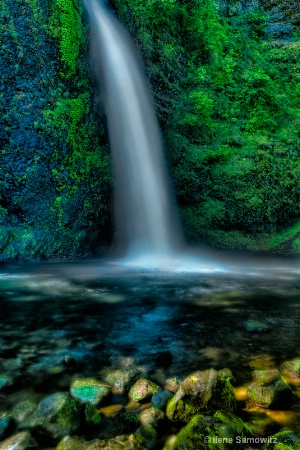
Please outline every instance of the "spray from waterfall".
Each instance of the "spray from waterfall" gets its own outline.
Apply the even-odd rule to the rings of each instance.
[[[84,0],[91,20],[92,44],[97,50],[93,55],[95,67],[99,63],[98,77],[104,94],[104,103],[107,119],[114,174],[114,198],[116,243],[127,259],[142,258],[157,266],[172,258],[178,249],[181,239],[180,227],[172,194],[170,189],[164,157],[160,132],[151,98],[148,92],[145,77],[129,34],[113,15],[98,0]]]

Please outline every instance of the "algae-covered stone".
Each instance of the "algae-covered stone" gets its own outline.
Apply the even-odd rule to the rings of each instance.
[[[214,369],[203,371],[199,371],[189,376],[182,382],[173,398],[168,402],[167,409],[167,417],[173,421],[182,421],[187,422],[196,414],[202,413],[212,414],[218,410],[222,410],[231,412],[235,409],[236,403],[234,391],[228,376],[224,377],[221,371],[221,375]]]
[[[142,425],[146,427],[149,426],[156,428],[160,422],[162,422],[165,418],[165,414],[160,410],[156,408],[152,407],[150,407],[142,412],[140,415],[140,421]]]
[[[152,382],[146,379],[139,379],[131,388],[129,392],[129,397],[138,402],[139,401],[146,399],[150,397],[158,391],[159,387],[159,386]]]
[[[70,392],[72,396],[84,402],[89,402],[94,405],[98,405],[103,402],[106,398],[110,396],[112,391],[111,386],[107,384],[92,378],[85,378],[83,379],[78,379],[73,382],[70,389]]]
[[[139,450],[139,449],[144,450],[149,450],[153,448],[155,446],[157,438],[157,434],[154,428],[150,426],[141,426],[134,434],[134,444],[136,449]]]
[[[38,446],[36,442],[32,437],[29,432],[21,432],[14,435],[5,440],[0,443],[0,450],[34,450],[38,449]]]
[[[33,435],[37,437],[41,436],[43,439],[47,439],[51,441],[56,441],[72,433],[77,430],[80,424],[80,418],[82,409],[82,405],[77,399],[73,398],[67,393],[54,393],[41,401],[35,411],[22,422],[19,428],[22,430],[30,429]]]
[[[8,387],[13,385],[13,378],[9,376],[5,375],[0,375],[0,390],[1,390]]]
[[[134,436],[132,435],[126,436],[128,435],[121,435],[111,439],[107,439],[103,440],[95,439],[91,441],[82,443],[77,446],[73,447],[70,450],[136,450],[142,447],[137,447],[134,442]],[[68,448],[65,449],[64,447],[60,448],[55,449],[57,450],[69,450]]]
[[[159,389],[153,396],[151,400],[151,405],[149,406],[159,409],[164,409],[169,400],[173,397],[173,393],[168,390],[160,388]]]
[[[247,397],[257,405],[266,408],[282,408],[287,405],[290,404],[292,396],[292,391],[290,387],[280,376],[279,372],[275,370],[258,370],[253,372],[254,382],[248,386],[247,393]]]
[[[90,403],[87,403],[84,408],[84,412],[86,421],[88,425],[98,425],[103,422],[102,421],[101,415],[94,405]]]
[[[119,369],[109,373],[106,377],[107,382],[118,392],[123,394],[123,393],[127,392],[130,388],[137,380],[141,373],[138,369],[132,368],[128,368],[130,369]]]
[[[222,411],[217,411],[213,417],[201,415],[198,415],[191,419],[187,425],[181,429],[176,438],[176,442],[173,448],[176,450],[199,450],[214,449],[223,450],[233,448],[235,448],[237,436],[241,439],[252,434],[250,428],[238,417],[231,413],[226,413]]]
[[[269,330],[269,326],[266,323],[255,320],[246,320],[243,325],[245,330],[249,332],[264,332]]]
[[[285,362],[281,365],[280,370],[281,374],[286,377],[295,378],[296,378],[300,377],[300,358],[295,358],[295,359],[288,361]]]
[[[300,450],[300,436],[295,433],[288,428],[284,428],[277,433],[269,437],[268,441],[262,450]]]

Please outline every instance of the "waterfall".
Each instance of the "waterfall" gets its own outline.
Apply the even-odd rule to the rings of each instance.
[[[92,39],[94,65],[99,65],[98,77],[102,88],[107,119],[114,175],[115,234],[117,246],[122,248],[123,254],[129,259],[142,257],[143,260],[154,261],[158,266],[175,254],[181,240],[181,233],[174,200],[170,188],[163,153],[162,141],[151,97],[148,92],[146,80],[130,36],[114,16],[98,0],[84,0],[91,21]]]

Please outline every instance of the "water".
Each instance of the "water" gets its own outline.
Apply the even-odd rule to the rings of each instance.
[[[179,226],[171,193],[164,160],[161,138],[152,101],[148,92],[142,69],[129,35],[111,13],[96,0],[86,0],[85,3],[92,22],[92,41],[94,66],[100,61],[101,70],[98,74],[104,91],[104,98],[114,170],[115,188],[115,206],[116,246],[120,248],[129,260],[142,257],[149,265],[162,266],[171,259],[180,242]]]
[[[251,381],[251,372],[255,369],[279,368],[284,361],[300,356],[299,346],[300,312],[299,304],[300,292],[299,259],[283,258],[235,258],[219,253],[206,256],[197,272],[168,272],[127,268],[111,260],[61,264],[47,263],[35,265],[2,265],[0,280],[0,374],[11,375],[16,381],[11,391],[0,396],[0,411],[10,411],[18,401],[32,398],[38,400],[53,392],[68,391],[73,377],[95,376],[101,379],[108,371],[129,366],[139,367],[143,376],[163,386],[167,386],[167,380],[176,377],[180,381],[195,370],[230,368],[234,377],[233,383],[239,400],[236,413],[246,421],[269,421],[268,434],[285,425],[300,433],[300,390],[299,379],[293,384],[294,396],[292,408],[285,411],[273,411],[251,406],[245,399],[245,388]],[[108,419],[97,431],[99,438],[111,438],[128,430],[120,431],[120,414]],[[268,330],[261,333],[246,331],[245,324],[249,319],[267,324]],[[169,423],[161,436],[156,450],[162,449],[167,435],[174,433],[174,425]],[[115,396],[111,399],[114,405],[123,405],[123,413],[128,402],[127,396]],[[77,362],[75,367],[68,367],[63,363],[66,355],[72,356]],[[216,261],[209,267],[208,260]],[[223,268],[216,272],[215,267]]]

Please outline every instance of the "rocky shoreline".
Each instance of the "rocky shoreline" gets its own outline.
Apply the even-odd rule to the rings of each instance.
[[[252,382],[245,387],[244,396],[234,385],[234,377],[228,368],[220,370],[211,369],[196,371],[182,380],[175,378],[167,379],[160,385],[137,368],[127,363],[122,368],[108,369],[99,377],[80,377],[75,369],[69,392],[55,392],[40,399],[27,393],[27,398],[18,395],[14,397],[15,383],[13,378],[5,375],[0,375],[0,392],[2,400],[6,395],[10,398],[8,411],[0,412],[0,450],[103,450],[124,450],[161,449],[166,450],[239,449],[288,450],[300,448],[300,437],[294,430],[280,426],[280,420],[276,420],[276,413],[287,414],[298,409],[297,387],[300,381],[300,357],[283,363],[279,369],[256,370],[252,371]],[[65,356],[64,363],[67,368],[76,368],[76,359]],[[253,408],[259,413],[255,419],[249,420],[244,412]]]

